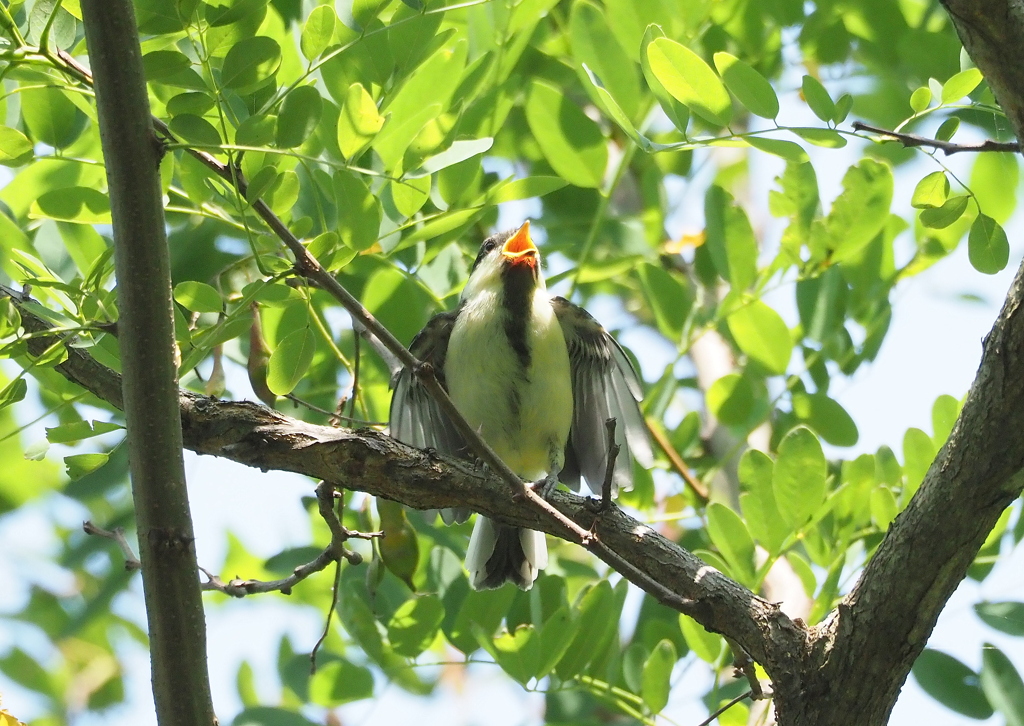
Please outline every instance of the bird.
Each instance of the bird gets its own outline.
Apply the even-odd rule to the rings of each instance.
[[[529,219],[517,229],[489,236],[481,245],[456,309],[435,315],[414,338],[409,349],[418,360],[431,363],[440,382],[463,417],[514,473],[531,483],[546,498],[560,481],[576,492],[583,477],[592,491],[601,491],[610,452],[605,420],[616,418],[615,443],[622,448],[614,463],[613,490],[631,486],[632,454],[648,466],[653,456],[639,405],[643,395],[639,376],[621,346],[586,310],[564,298],[549,295],[543,277],[539,250],[531,239]],[[517,528],[478,515],[464,559],[473,589],[495,589],[508,581],[528,591],[548,561],[544,533]],[[403,443],[469,460],[474,456],[458,431],[409,367],[401,367],[391,379],[390,435]],[[471,512],[463,507],[440,511],[445,524],[467,522]]]

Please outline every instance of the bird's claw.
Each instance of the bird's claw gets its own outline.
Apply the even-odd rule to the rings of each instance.
[[[544,499],[548,499],[558,486],[558,479],[556,475],[554,476],[549,474],[543,478],[529,484],[529,486],[533,489]]]

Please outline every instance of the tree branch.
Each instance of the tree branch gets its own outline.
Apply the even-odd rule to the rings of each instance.
[[[918,135],[893,131],[855,121],[851,127],[856,131],[866,131],[888,137],[899,142],[905,147],[931,147],[942,151],[947,155],[963,152],[971,152],[975,153],[996,151],[1018,153],[1022,151],[1019,142],[1001,142],[990,140],[975,144],[962,144],[930,138]]]
[[[161,151],[152,131],[138,35],[131,0],[82,0],[82,16],[95,82],[98,121],[111,207],[119,316],[118,327],[124,375],[122,382],[131,478],[151,649],[152,682],[157,718],[161,726],[203,726],[215,723],[207,667],[205,622],[184,471],[174,339],[169,256],[158,173]]]
[[[488,470],[482,472],[470,463],[404,445],[370,428],[354,431],[306,423],[249,401],[221,401],[181,390],[180,401],[184,445],[197,453],[215,455],[263,470],[292,471],[423,510],[462,506],[501,522],[540,531],[575,542],[575,528],[596,532],[588,548],[618,572],[665,604],[690,615],[709,630],[730,636],[771,675],[798,672],[800,659],[806,651],[807,630],[784,615],[777,605],[762,599],[647,526],[614,507],[595,515],[590,499],[559,490],[552,495],[551,504],[561,516],[556,520],[518,495],[503,478]],[[61,374],[118,408],[121,403],[117,372],[102,366],[77,347],[67,347],[68,359],[55,367]],[[58,337],[44,335],[50,324],[35,315],[18,294],[0,286],[0,291],[19,303],[24,329],[34,335],[27,340],[30,351],[46,350]],[[572,529],[562,524],[562,519],[572,523]]]

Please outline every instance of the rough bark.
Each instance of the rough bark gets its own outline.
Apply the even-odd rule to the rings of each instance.
[[[205,622],[184,473],[174,344],[169,255],[158,172],[161,151],[152,130],[138,34],[130,0],[82,0],[83,21],[95,83],[99,126],[111,204],[118,300],[124,413],[150,641],[153,689],[158,720],[162,726],[191,726],[215,723],[207,670]]]

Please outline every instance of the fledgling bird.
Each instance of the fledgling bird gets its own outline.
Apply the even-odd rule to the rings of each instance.
[[[546,496],[561,481],[577,492],[582,474],[593,491],[601,490],[609,449],[605,425],[606,418],[616,418],[616,444],[625,444],[614,464],[613,488],[631,485],[632,461],[629,450],[645,464],[652,458],[645,425],[637,403],[643,395],[638,377],[625,353],[607,331],[580,306],[548,294],[541,271],[539,251],[531,240],[528,221],[517,230],[493,235],[483,242],[456,310],[435,315],[411,343],[411,353],[432,365],[458,410],[514,473],[530,481]],[[547,549],[543,533],[501,524],[478,516],[465,558],[473,589],[495,589],[508,580],[527,591],[547,562]],[[390,422],[391,436],[408,444],[466,458],[472,456],[463,439],[410,369],[404,368],[394,375]],[[442,510],[445,523],[467,521],[469,509]]]

